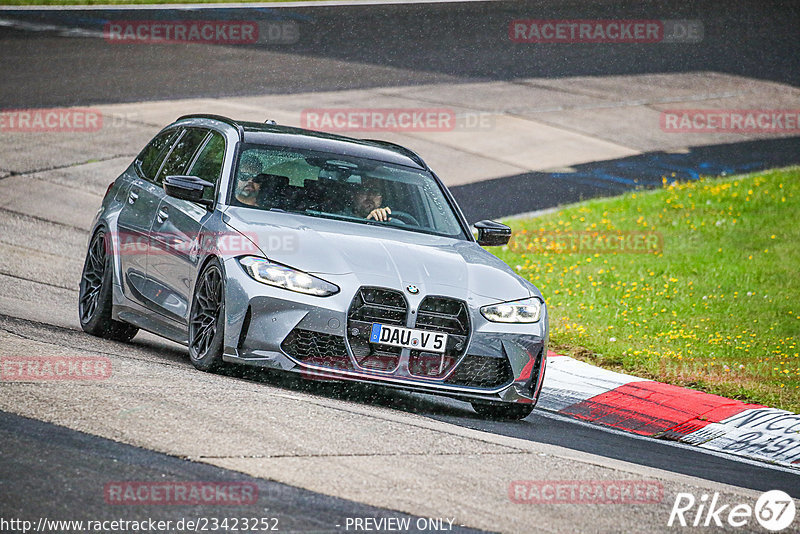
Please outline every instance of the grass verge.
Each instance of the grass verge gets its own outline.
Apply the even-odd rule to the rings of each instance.
[[[728,178],[668,183],[661,190],[629,193],[620,197],[587,201],[537,218],[508,220],[515,234],[508,247],[493,249],[496,254],[542,290],[550,311],[551,348],[603,367],[733,398],[800,412],[800,166]]]

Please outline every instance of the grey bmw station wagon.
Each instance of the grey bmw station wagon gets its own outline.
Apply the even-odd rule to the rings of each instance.
[[[80,285],[79,318],[86,333],[129,342],[140,328],[187,345],[192,365],[207,372],[232,362],[301,373],[310,378],[353,380],[448,396],[467,401],[485,418],[521,419],[530,414],[538,399],[545,372],[548,323],[545,302],[539,290],[482,247],[507,244],[511,234],[509,227],[489,220],[475,223],[476,239],[448,189],[416,153],[389,142],[356,139],[265,123],[241,122],[214,115],[189,115],[164,128],[109,187],[93,223]]]

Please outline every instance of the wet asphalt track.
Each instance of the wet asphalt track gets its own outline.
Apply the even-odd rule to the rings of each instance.
[[[800,2],[763,1],[738,2],[735,10],[726,2],[672,1],[649,5],[626,2],[499,2],[346,7],[256,8],[229,10],[141,10],[34,12],[0,11],[0,46],[4,52],[0,58],[0,108],[66,106],[182,98],[307,92],[432,83],[462,83],[523,78],[687,72],[718,72],[796,85],[800,84],[800,49],[795,28],[800,27]],[[649,153],[633,157],[581,165],[575,173],[541,172],[523,174],[452,188],[469,221],[527,212],[596,196],[612,195],[636,187],[659,186],[662,175],[674,173],[679,178],[749,171],[800,163],[800,137],[695,147],[688,154]],[[214,19],[294,23],[298,29],[297,43],[226,46],[111,44],[98,37],[67,37],[63,27],[100,32],[110,20]],[[529,45],[513,43],[507,38],[508,21],[519,18],[564,19],[622,19],[699,20],[704,25],[703,43]],[[62,29],[40,30],[48,24]]]
[[[198,46],[188,45],[152,46],[111,44],[97,38],[61,37],[57,31],[38,32],[0,28],[2,47],[0,97],[2,107],[39,107],[145,101],[160,99],[320,91],[438,82],[452,83],[526,78],[712,71],[800,85],[800,61],[796,31],[800,24],[800,3],[787,1],[742,1],[732,10],[728,1],[668,1],[659,3],[566,1],[486,2],[377,6],[270,8],[230,10],[30,12],[0,11],[0,19],[99,30],[110,20],[213,19],[265,21],[292,20],[300,27],[297,43],[241,45],[248,53],[235,56],[231,46]],[[557,44],[521,45],[508,40],[508,22],[515,19],[618,19],[701,20],[705,33],[701,45],[685,43],[632,44]]]
[[[279,532],[345,532],[348,518],[385,518],[408,519],[412,527],[418,524],[416,517],[331,497],[266,480],[251,477],[198,462],[193,462],[100,438],[36,420],[0,412],[0,441],[4,450],[0,463],[0,518],[14,518],[38,523],[39,519],[96,521],[113,520],[143,521],[149,518],[159,521],[172,521],[173,525],[182,520],[198,522],[205,518],[268,518],[267,525]],[[166,506],[155,504],[140,506],[108,504],[105,485],[124,481],[197,482],[223,481],[227,483],[255,485],[256,503],[240,506],[177,505]],[[454,524],[453,532],[480,532]],[[408,532],[425,532],[421,529],[413,528]]]

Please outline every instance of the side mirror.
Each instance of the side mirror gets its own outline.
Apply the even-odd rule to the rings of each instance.
[[[163,187],[167,195],[172,197],[197,203],[209,207],[213,205],[213,201],[209,200],[203,198],[205,191],[209,188],[213,189],[215,185],[196,176],[174,175],[164,177]]]
[[[485,220],[475,223],[474,226],[478,232],[477,243],[482,246],[500,246],[505,245],[509,242],[511,235],[511,228],[503,224],[489,220]]]

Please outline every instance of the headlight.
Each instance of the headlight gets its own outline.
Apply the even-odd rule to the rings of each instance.
[[[339,292],[340,288],[336,285],[298,270],[274,263],[265,258],[249,257],[238,258],[239,263],[252,278],[262,283],[306,294],[318,296],[329,296]]]
[[[493,322],[510,323],[534,323],[540,320],[541,316],[542,302],[536,298],[528,298],[528,299],[485,306],[480,309],[482,315],[488,320]]]

